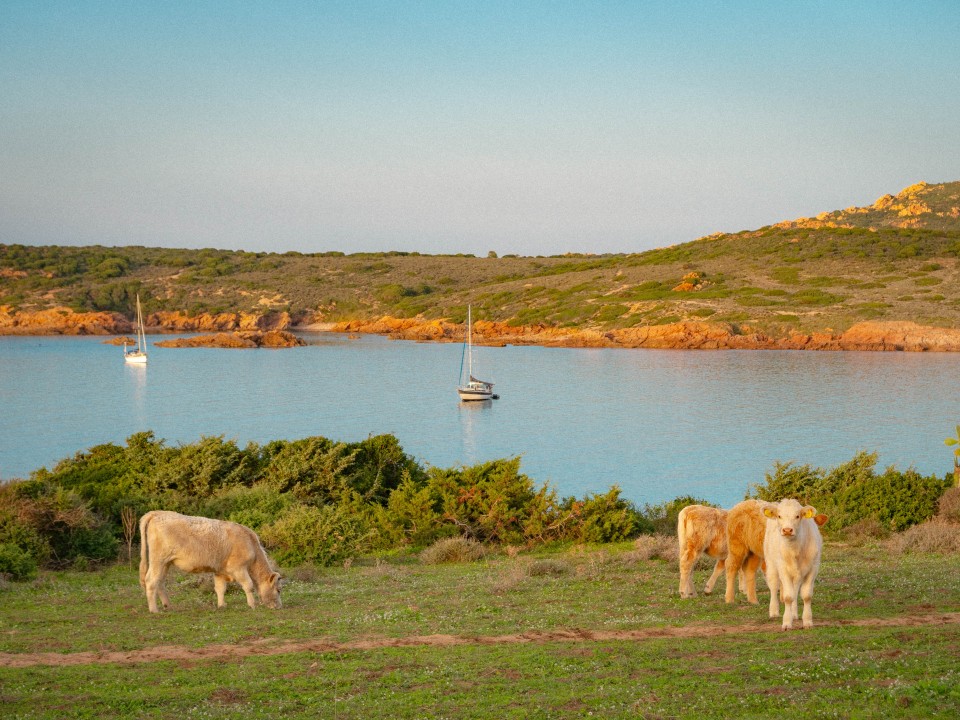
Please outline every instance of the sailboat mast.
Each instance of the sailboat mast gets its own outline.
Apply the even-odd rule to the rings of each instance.
[[[473,376],[472,369],[472,321],[471,306],[468,305],[468,320],[467,322],[468,328],[467,332],[468,336],[468,377],[471,381]]]

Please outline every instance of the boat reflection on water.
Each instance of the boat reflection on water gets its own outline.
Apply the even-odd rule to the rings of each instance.
[[[130,380],[130,396],[133,413],[132,417],[136,420],[136,427],[147,427],[149,423],[146,400],[147,390],[147,362],[141,363],[125,363],[124,366]]]
[[[464,462],[468,464],[475,462],[480,455],[478,447],[478,427],[481,414],[491,410],[494,402],[490,399],[485,400],[462,401],[458,404],[462,441],[465,457]]]

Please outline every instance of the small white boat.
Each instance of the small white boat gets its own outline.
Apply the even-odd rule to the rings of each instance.
[[[493,391],[493,383],[477,379],[473,374],[472,337],[472,322],[471,307],[468,305],[468,312],[466,332],[464,346],[464,352],[467,362],[467,382],[458,386],[457,391],[461,401],[482,401],[500,398]],[[463,356],[461,362],[461,381],[463,376]]]
[[[128,345],[124,344],[124,362],[134,364],[147,364],[146,343],[140,302],[138,293],[136,298],[137,320],[137,340],[136,349],[129,351],[127,349]]]

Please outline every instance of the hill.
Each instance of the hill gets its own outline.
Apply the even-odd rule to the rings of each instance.
[[[532,327],[606,333],[694,322],[724,328],[733,334],[759,333],[778,339],[794,333],[840,333],[863,321],[906,321],[944,328],[960,328],[960,295],[956,293],[960,247],[960,182],[933,184],[919,183],[864,207],[852,207],[736,233],[719,233],[679,245],[634,254],[519,257],[428,256],[415,253],[261,253],[216,250],[0,245],[0,332],[42,332],[42,322],[30,329],[30,314],[66,307],[76,312],[121,313],[129,319],[137,292],[153,324],[168,329],[231,329],[244,323],[278,325],[377,320],[384,316],[462,322],[469,302],[476,317],[515,328]]]

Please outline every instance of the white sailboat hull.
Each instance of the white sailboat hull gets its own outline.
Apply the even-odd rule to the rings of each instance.
[[[479,401],[492,399],[494,395],[492,389],[493,388],[477,388],[466,386],[468,387],[458,387],[457,390],[459,396],[462,401]]]
[[[147,355],[142,352],[136,351],[134,352],[124,354],[124,362],[132,364],[147,364]]]

